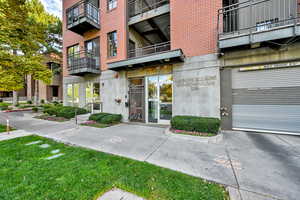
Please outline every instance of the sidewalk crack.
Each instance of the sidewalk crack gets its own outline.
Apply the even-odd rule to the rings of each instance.
[[[230,163],[230,165],[232,169],[236,183],[237,183],[237,189],[241,200],[243,200],[240,190],[240,186],[237,178],[236,172],[232,163],[232,159],[231,158],[228,150],[226,146],[225,150]]]
[[[156,152],[160,149],[160,147],[166,143],[170,136],[169,136],[164,140],[151,152],[150,152],[148,156],[145,156],[147,157],[143,160],[146,161]]]

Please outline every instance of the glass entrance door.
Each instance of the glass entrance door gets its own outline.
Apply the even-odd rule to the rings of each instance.
[[[91,104],[91,111],[92,113],[101,112],[100,92],[100,83],[88,83],[86,87],[86,104]]]
[[[172,111],[173,89],[173,82],[172,75],[160,75],[158,76],[153,76],[147,77],[147,93],[148,95],[147,100],[147,104],[148,122],[151,123],[168,124],[172,116]]]

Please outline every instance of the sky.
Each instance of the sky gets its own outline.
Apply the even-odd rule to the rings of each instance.
[[[48,12],[55,15],[56,17],[57,15],[60,19],[62,15],[61,12],[62,14],[62,0],[41,0],[41,2],[42,2],[44,6],[47,11]]]

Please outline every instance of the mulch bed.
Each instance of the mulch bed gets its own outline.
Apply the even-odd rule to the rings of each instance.
[[[170,130],[172,133],[179,134],[190,135],[194,136],[198,136],[209,137],[216,136],[216,134],[210,133],[193,132],[190,131],[178,130],[170,128]]]
[[[102,124],[92,120],[89,120],[85,122],[80,124],[80,125],[93,127],[96,128],[106,128],[117,124]]]
[[[33,118],[45,120],[59,122],[63,122],[68,121],[70,120],[62,117],[51,116],[47,115],[39,115],[41,116],[36,116]]]

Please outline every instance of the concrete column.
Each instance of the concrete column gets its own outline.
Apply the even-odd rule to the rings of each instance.
[[[79,84],[79,107],[84,107],[86,104],[86,95],[85,91],[86,87],[86,83],[84,82],[80,83]]]

